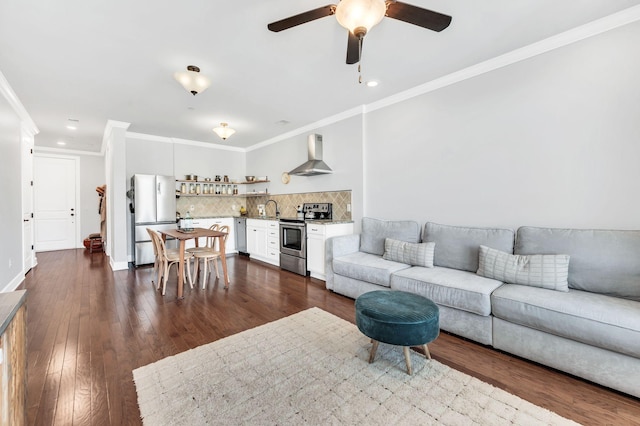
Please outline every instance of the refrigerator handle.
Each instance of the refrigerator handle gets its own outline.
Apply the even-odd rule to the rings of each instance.
[[[159,181],[157,184],[157,192],[159,196],[161,193],[161,184]]]

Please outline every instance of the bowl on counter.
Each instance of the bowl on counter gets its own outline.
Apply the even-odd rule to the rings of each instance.
[[[246,181],[248,182],[252,182],[256,180],[256,177],[254,176],[245,176]]]

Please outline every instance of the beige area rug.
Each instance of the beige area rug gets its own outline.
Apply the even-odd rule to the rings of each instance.
[[[136,369],[133,373],[144,425],[267,424],[380,424],[509,425],[566,425],[575,423],[502,390],[411,351],[414,375],[407,375],[402,349],[381,343],[374,364],[367,363],[371,341],[359,332],[356,326],[318,308],[313,308],[270,323],[266,324]]]

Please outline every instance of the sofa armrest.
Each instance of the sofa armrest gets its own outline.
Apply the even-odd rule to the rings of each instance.
[[[334,272],[333,271],[333,259],[342,256],[359,251],[360,243],[360,234],[352,234],[346,235],[332,237],[326,240],[325,247],[325,279],[326,287],[329,291],[333,289]]]

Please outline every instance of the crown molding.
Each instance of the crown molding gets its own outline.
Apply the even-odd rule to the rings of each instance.
[[[256,144],[246,148],[247,152],[262,148],[267,146],[299,135],[311,131],[315,130],[321,127],[329,125],[358,115],[362,115],[365,111],[365,106],[363,105],[326,118],[277,136]]]
[[[44,147],[34,146],[34,153],[49,153],[65,155],[67,154],[72,155],[96,156],[100,157],[104,156],[104,153],[97,152],[93,151],[73,150],[61,148],[49,147]]]
[[[407,90],[370,104],[365,105],[365,114],[439,89],[495,70],[574,43],[640,20],[640,6],[635,6],[591,22],[537,42],[496,57]]]
[[[0,92],[15,112],[23,123],[23,129],[32,135],[38,134],[39,130],[22,103],[20,101],[16,94],[11,87],[4,75],[0,71]]]
[[[104,131],[102,143],[100,151],[100,155],[104,155],[108,144],[108,140],[111,135],[112,131],[117,128],[124,129],[126,131],[131,124],[131,123],[113,120],[108,120]]]

